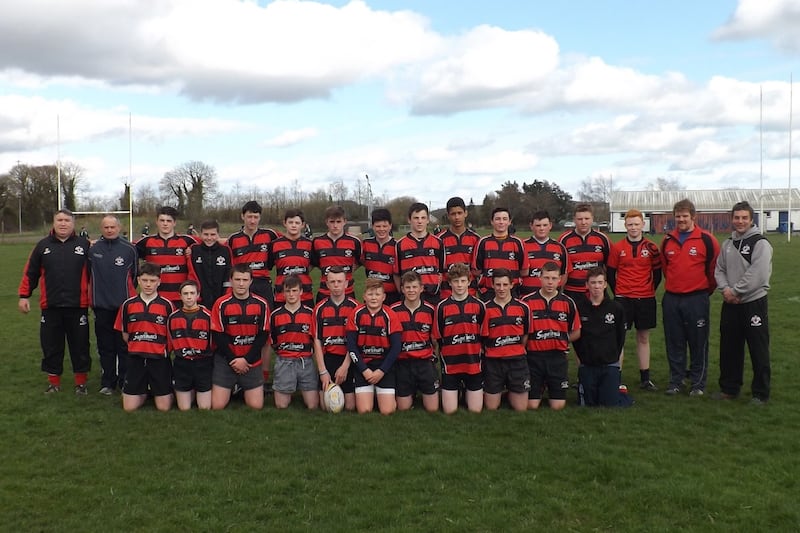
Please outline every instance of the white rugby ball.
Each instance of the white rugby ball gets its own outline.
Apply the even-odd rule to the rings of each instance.
[[[345,399],[344,394],[340,386],[335,383],[331,382],[323,394],[323,408],[327,411],[333,413],[338,413],[343,410],[345,403]]]

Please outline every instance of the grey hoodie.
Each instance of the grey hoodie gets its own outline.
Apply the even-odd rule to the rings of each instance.
[[[759,234],[758,228],[754,225],[742,235],[734,231],[730,239],[725,240],[722,244],[715,271],[715,278],[720,292],[729,287],[738,295],[742,303],[750,302],[762,298],[767,294],[772,268],[772,246],[766,238],[755,241],[754,245],[750,246],[745,242],[749,237]],[[751,262],[747,261],[744,256],[750,256]]]

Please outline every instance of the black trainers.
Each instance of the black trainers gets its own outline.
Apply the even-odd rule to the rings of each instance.
[[[647,380],[640,383],[640,389],[643,390],[653,392],[657,391],[658,389],[654,382],[650,380]]]
[[[74,389],[75,394],[79,396],[84,396],[88,395],[88,390],[87,385],[83,384],[84,385],[76,385]]]
[[[60,386],[49,384],[47,388],[44,392],[44,394],[52,394],[59,393],[61,390]]]

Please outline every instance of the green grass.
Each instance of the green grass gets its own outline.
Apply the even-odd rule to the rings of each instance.
[[[728,402],[640,393],[633,385],[638,381],[631,334],[625,376],[637,403],[628,410],[586,410],[570,406],[563,412],[514,413],[508,410],[477,415],[461,412],[451,417],[416,410],[391,416],[309,413],[298,405],[281,413],[270,407],[255,413],[236,403],[224,412],[157,413],[151,406],[133,414],[122,413],[118,397],[100,397],[97,361],[90,377],[90,395],[81,399],[68,393],[44,397],[45,380],[39,370],[38,313],[22,316],[16,309],[16,287],[30,244],[0,247],[0,338],[4,339],[0,416],[3,455],[0,464],[0,529],[7,531],[224,531],[287,530],[485,531],[598,530],[641,531],[791,531],[800,528],[796,473],[800,415],[795,394],[800,383],[796,370],[795,309],[800,298],[793,269],[800,259],[800,245],[776,238],[771,300],[773,387],[771,404],[761,409],[747,405],[747,398]],[[660,329],[652,333],[654,381],[663,386],[668,374]],[[709,389],[716,391],[719,296],[714,298]]]

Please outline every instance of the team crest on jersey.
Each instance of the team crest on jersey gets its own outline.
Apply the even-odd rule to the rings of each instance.
[[[693,246],[689,249],[689,252],[688,252],[690,256],[697,256],[697,248]]]
[[[650,254],[649,249],[648,251],[645,247],[643,250],[642,248],[641,255],[643,257],[648,257]]]
[[[125,264],[125,263],[124,259],[120,256],[121,257],[116,257],[114,261],[115,266],[124,266]]]
[[[430,328],[431,329],[429,324],[421,324],[420,329],[421,332],[430,332]]]
[[[386,337],[388,336],[386,328],[381,328],[380,332],[380,336],[382,337]]]
[[[563,322],[567,320],[567,313],[561,312],[560,312],[557,317],[557,320]]]
[[[509,258],[509,260],[514,261],[515,259],[515,254],[514,252],[510,252],[508,256]]]
[[[611,325],[615,324],[615,317],[613,313],[607,313],[604,318],[605,323],[607,324],[611,324]]]
[[[198,334],[198,338],[202,340],[207,340],[208,336],[208,332],[206,331],[199,331]]]
[[[346,249],[344,252],[345,257],[352,257],[353,253],[352,250]]]
[[[85,255],[85,250],[82,246],[78,245],[79,246],[75,246],[74,251],[75,254],[78,255]]]
[[[743,255],[747,255],[751,253],[751,249],[749,245],[747,244],[745,244],[741,247],[740,252]]]
[[[619,257],[625,257],[627,256],[627,252],[625,250],[621,250],[619,255],[621,256]]]
[[[301,329],[302,333],[306,334],[310,332],[310,326],[307,324],[303,324],[301,327]]]
[[[179,256],[183,255],[184,251],[184,249],[179,247],[175,249],[175,255],[178,256]]]
[[[762,319],[761,317],[757,315],[753,315],[750,320],[750,325],[753,327],[760,327],[762,324]]]
[[[202,257],[200,256],[198,256],[195,260],[194,262],[197,264],[203,264]]]
[[[596,245],[594,249],[595,253],[602,253],[603,251],[603,247],[600,245]]]
[[[515,320],[515,325],[518,326],[522,325],[522,317],[516,317]]]
[[[156,316],[155,321],[157,324],[162,325],[165,323],[165,319],[164,317],[159,315],[160,316]]]
[[[267,252],[268,248],[268,245],[266,244],[261,244],[260,247],[260,251],[263,252]]]
[[[44,254],[42,255],[47,255],[51,253],[51,251],[49,247],[45,247],[45,248],[42,253]]]
[[[478,320],[477,319],[477,315],[473,314],[471,318],[471,322],[474,324],[477,324]]]
[[[433,248],[429,248],[431,249],[428,249],[428,255],[431,256],[435,255],[435,250]]]
[[[554,261],[560,261],[561,259],[561,255],[558,253],[554,253],[552,257]]]
[[[218,256],[216,259],[216,265],[219,266],[224,266],[227,264],[226,259],[224,256]]]
[[[310,256],[309,252],[307,251],[303,251],[303,257],[306,259],[308,259]]]
[[[395,259],[394,257],[390,257],[387,259],[387,263],[391,265],[393,265],[395,263]]]

